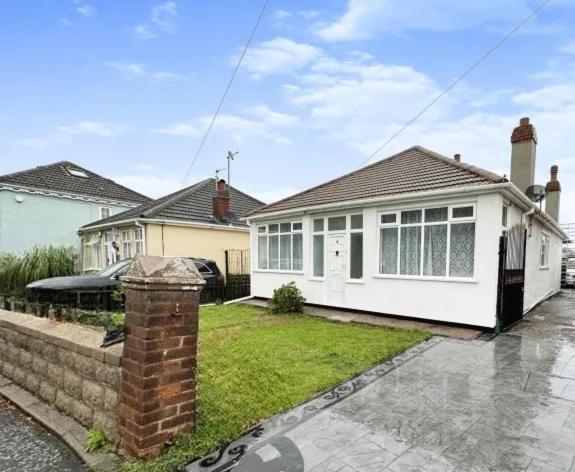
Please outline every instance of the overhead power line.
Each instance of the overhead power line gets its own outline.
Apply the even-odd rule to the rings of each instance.
[[[212,117],[209,124],[191,163],[182,181],[182,187],[183,187],[193,168],[205,144],[230,89],[248,49],[263,17],[270,0],[265,0],[258,16],[255,24],[245,44],[241,54],[219,102],[215,112]]]
[[[360,168],[366,164],[384,148],[416,121],[428,110],[467,76],[483,62],[497,49],[514,34],[541,11],[551,0],[545,0],[534,10],[518,24],[507,34],[502,38],[488,50],[455,80],[420,111],[391,136],[380,146],[361,163]]]

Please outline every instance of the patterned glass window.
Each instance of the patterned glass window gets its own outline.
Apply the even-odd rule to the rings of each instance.
[[[450,241],[450,266],[449,275],[452,277],[473,277],[475,245],[475,223],[451,224]]]
[[[388,228],[380,228],[380,255],[379,272],[382,274],[397,274],[398,239],[398,227],[392,227]]]
[[[386,275],[402,275],[432,277],[473,277],[474,270],[475,236],[475,206],[471,204],[466,206],[430,208],[418,210],[399,211],[400,221],[396,222],[395,216],[398,212],[380,214],[380,240],[379,273]]]

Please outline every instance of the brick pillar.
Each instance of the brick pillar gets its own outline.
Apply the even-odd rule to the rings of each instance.
[[[199,295],[204,282],[191,259],[165,257],[137,256],[127,274],[122,279],[125,288],[126,304],[126,335],[122,360],[122,378],[118,411],[118,421],[122,449],[128,456],[139,459],[152,458],[159,455],[164,445],[174,433],[193,430],[195,422],[196,363]]]

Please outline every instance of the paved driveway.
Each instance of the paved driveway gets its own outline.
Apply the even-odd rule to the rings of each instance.
[[[575,292],[563,292],[531,313],[527,321],[508,334],[489,340],[464,341],[436,338],[305,405],[269,421],[218,453],[188,466],[188,471],[281,472],[407,472],[446,471],[469,472],[481,471],[575,472],[575,312]]]

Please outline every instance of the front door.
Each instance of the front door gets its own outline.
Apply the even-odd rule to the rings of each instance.
[[[346,238],[346,234],[334,234],[328,236],[328,272],[327,276],[328,286],[328,304],[340,306],[344,305],[344,293],[347,263]]]

